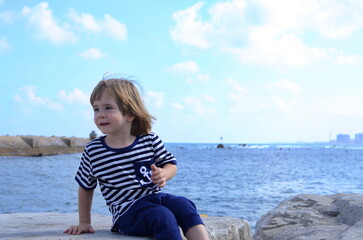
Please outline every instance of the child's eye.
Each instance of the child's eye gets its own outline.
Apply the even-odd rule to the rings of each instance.
[[[106,110],[110,110],[114,108],[111,107],[106,107]]]
[[[93,109],[94,112],[98,112],[99,110],[99,108],[93,108]]]

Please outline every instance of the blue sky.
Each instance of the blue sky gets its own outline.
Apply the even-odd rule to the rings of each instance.
[[[167,142],[219,142],[234,143],[303,142],[326,141],[340,133],[353,134],[363,132],[363,4],[360,0],[286,0],[170,1],[123,0],[91,1],[86,0],[38,1],[22,1],[0,0],[0,65],[1,73],[0,116],[1,120],[0,135],[30,135],[87,137],[92,130],[97,130],[93,122],[93,113],[88,100],[93,88],[106,72],[134,76],[142,86],[144,99],[149,110],[157,119],[152,129]]]

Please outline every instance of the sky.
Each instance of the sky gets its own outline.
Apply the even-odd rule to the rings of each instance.
[[[88,100],[92,90],[106,73],[129,77],[138,81],[147,109],[157,119],[152,128],[165,142],[188,143],[221,143],[325,142],[336,139],[336,134],[349,134],[353,139],[355,133],[363,132],[363,16],[363,0],[215,0],[211,1],[123,0],[92,1],[86,0],[39,1],[29,0],[0,0],[0,135],[36,135],[45,136],[88,137],[92,130],[101,135],[93,121],[93,112]]]

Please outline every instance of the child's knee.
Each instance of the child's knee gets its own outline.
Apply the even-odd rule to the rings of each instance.
[[[171,211],[166,208],[162,207],[160,207],[149,213],[146,220],[148,222],[154,227],[170,227],[177,226],[177,221],[174,215]]]
[[[195,205],[192,201],[185,197],[181,196],[176,196],[170,195],[169,197],[164,204],[165,206],[175,213],[179,211],[181,209],[183,210],[194,211],[196,212],[197,210]]]
[[[187,198],[179,196],[174,198],[173,199],[171,206],[170,206],[173,212],[173,213],[177,220],[178,224],[182,229],[185,234],[188,230],[190,228],[197,225],[203,225],[203,222],[193,202]]]
[[[179,227],[176,219],[173,213],[169,210],[165,208],[161,210],[155,211],[152,216],[150,214],[146,220],[148,223],[150,229],[153,233],[154,237],[158,239],[177,239],[175,240],[181,239]]]

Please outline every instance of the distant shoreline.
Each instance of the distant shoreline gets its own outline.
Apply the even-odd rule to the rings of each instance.
[[[98,136],[92,131],[89,138],[65,137],[58,137],[54,136],[50,137],[30,135],[4,136],[0,136],[0,156],[41,156],[65,154],[76,153],[82,152],[87,143]],[[285,143],[280,142],[272,143],[184,143],[187,144],[215,144],[217,148],[233,148],[237,146],[239,148],[257,148],[261,145],[271,145],[276,146],[281,149],[287,147],[278,145],[289,145],[289,147],[301,144],[305,145],[316,144],[325,144],[331,146],[332,148],[346,146],[362,146],[363,144],[357,144],[353,142],[348,143],[344,143],[333,141],[329,142],[315,142],[311,143],[307,142]],[[178,143],[167,143],[170,144],[180,144]]]
[[[77,153],[82,152],[86,144],[91,140],[88,138],[64,137],[55,137],[33,136],[0,136],[0,156],[38,156],[55,155],[62,154]]]

